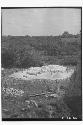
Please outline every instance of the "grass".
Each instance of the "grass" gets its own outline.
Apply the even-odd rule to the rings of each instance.
[[[67,118],[67,117],[76,116],[78,120],[79,119],[81,120],[82,113],[81,112],[81,101],[82,103],[81,90],[82,87],[81,82],[82,84],[81,75],[81,66],[79,70],[79,65],[78,65],[79,61],[81,62],[81,33],[80,36],[76,35],[74,35],[71,37],[65,38],[67,37],[57,36],[43,36],[39,37],[33,36],[32,37],[28,36],[12,36],[2,37],[2,67],[7,67],[3,70],[1,74],[1,78],[2,96],[1,95],[2,101],[2,118],[10,118],[8,119],[15,118],[45,118],[53,118],[56,120],[57,118],[62,119],[62,117]],[[79,71],[76,71],[76,75],[74,72],[74,76],[72,76],[71,80],[67,82],[67,81],[61,83],[60,92],[57,93],[58,82],[56,85],[54,81],[39,80],[35,80],[29,81],[19,80],[7,77],[12,73],[23,70],[23,69],[20,68],[26,68],[33,66],[40,66],[46,64],[55,64],[69,66],[73,66],[78,67]],[[42,95],[38,96],[29,96],[35,94],[47,93],[48,92],[52,92],[58,95],[60,98],[53,97],[49,96]],[[22,91],[24,92],[22,96],[21,97],[18,91]],[[65,92],[65,94],[62,93]],[[9,68],[11,69],[6,69]],[[70,101],[73,100],[75,101]],[[36,103],[37,105],[34,104]]]
[[[36,118],[56,118],[54,119],[60,118],[61,120],[62,116],[65,116],[70,115],[70,111],[66,105],[64,103],[62,98],[56,98],[48,96],[42,95],[41,94],[41,93],[46,93],[51,92],[56,93],[60,95],[60,93],[57,93],[57,84],[55,87],[55,84],[50,81],[43,80],[39,81],[40,80],[30,81],[18,80],[11,78],[8,77],[8,75],[9,75],[16,71],[19,71],[19,69],[6,69],[2,71],[2,118]],[[19,93],[18,95],[18,91],[24,92],[23,94],[22,92],[22,97]],[[39,94],[41,95],[37,96],[29,96],[32,95],[36,95],[34,94]],[[64,107],[62,106],[63,104],[64,106]],[[53,86],[50,85],[52,84]],[[64,112],[65,110],[65,114]]]

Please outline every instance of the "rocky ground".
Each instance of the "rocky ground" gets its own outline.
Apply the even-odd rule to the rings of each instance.
[[[65,97],[65,92],[67,91],[67,87],[70,81],[62,81],[62,82],[60,85],[59,82],[51,80],[37,80],[39,79],[33,80],[25,80],[12,78],[8,77],[15,72],[23,71],[23,69],[3,69],[2,72],[2,118],[5,119],[25,119],[26,117],[27,121],[29,119],[37,119],[46,118],[44,119],[52,118],[56,120],[63,120],[66,119],[67,121],[70,116],[72,120],[74,116],[75,119],[78,119],[77,115],[74,114],[67,104],[68,103],[69,105],[69,103]],[[60,86],[58,86],[59,84]],[[57,88],[59,87],[59,89]]]

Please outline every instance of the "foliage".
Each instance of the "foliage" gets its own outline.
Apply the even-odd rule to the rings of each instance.
[[[48,61],[45,61],[49,59],[52,63],[53,62],[52,60],[53,58],[58,59],[58,61],[59,63],[61,59],[64,59],[64,65],[67,65],[68,62],[70,63],[71,61],[71,65],[77,65],[77,62],[79,54],[81,50],[81,37],[79,36],[74,36],[73,34],[73,37],[67,37],[69,38],[64,37],[64,41],[62,37],[63,36],[38,36],[40,37],[34,36],[33,37],[27,36],[12,36],[2,37],[2,66],[7,68],[10,67],[20,67],[24,68],[32,66],[40,66],[44,64],[44,63],[48,63]],[[69,57],[70,56],[72,57],[68,60],[70,61],[67,60]],[[55,60],[54,63],[57,63]],[[67,57],[68,57],[68,58],[64,58]],[[70,38],[70,42],[69,40]]]
[[[5,69],[2,73],[2,87],[10,88],[14,88],[14,90],[10,89],[11,90],[7,89],[9,93],[13,91],[13,92],[17,93],[18,91],[16,90],[21,90],[26,93],[26,94],[20,97],[14,97],[9,94],[8,95],[3,92],[2,93],[2,112],[3,118],[56,118],[54,119],[65,117],[72,115],[80,118],[81,120],[81,99],[82,101],[81,94],[82,81],[81,70],[81,41],[81,34],[77,35],[73,35],[66,33],[66,35],[58,36],[33,36],[31,37],[27,35],[28,36],[3,36],[2,39],[1,63],[2,65]],[[56,92],[57,88],[57,86],[53,87],[48,85],[50,84],[53,85],[49,82],[48,81],[46,86],[46,81],[26,81],[12,79],[8,78],[8,75],[12,74],[12,73],[23,69],[20,68],[28,68],[34,66],[40,66],[45,65],[47,64],[55,64],[75,66],[76,70],[74,74],[72,75],[71,79],[67,88],[62,87],[62,89],[65,89],[65,98],[58,99],[52,98],[46,98],[42,96],[38,98],[38,97],[29,98],[29,94],[36,93],[41,93],[47,91],[49,92],[54,91]],[[35,100],[39,107],[35,107],[31,102],[29,106],[26,102],[27,101],[28,102],[32,99]],[[13,67],[16,69],[11,69]],[[11,68],[9,69],[6,68]]]

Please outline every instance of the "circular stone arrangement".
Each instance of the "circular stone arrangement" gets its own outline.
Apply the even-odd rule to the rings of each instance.
[[[10,77],[17,78],[18,79],[27,80],[40,79],[55,80],[64,80],[71,77],[71,76],[74,72],[74,69],[72,68],[70,68],[58,65],[46,65],[48,66],[36,67],[32,67],[28,69],[14,73],[9,76]]]

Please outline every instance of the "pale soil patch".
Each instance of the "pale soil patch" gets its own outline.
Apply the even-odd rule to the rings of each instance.
[[[10,77],[17,78],[18,79],[27,80],[40,79],[55,80],[62,80],[72,77],[70,76],[74,73],[74,69],[72,68],[68,68],[63,66],[55,65],[47,65],[49,66],[36,67],[32,67],[28,69],[14,73],[9,76]]]

